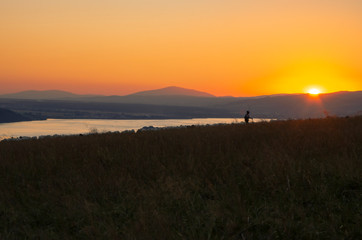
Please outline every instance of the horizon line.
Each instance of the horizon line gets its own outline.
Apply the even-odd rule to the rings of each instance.
[[[89,95],[106,97],[117,96],[122,97],[136,94],[138,93],[151,91],[164,89],[173,87],[176,88],[184,89],[194,91],[211,95],[210,97],[204,96],[201,97],[207,98],[214,98],[212,97],[221,98],[225,97],[240,98],[250,98],[267,96],[284,95],[306,95],[310,94],[306,92],[286,93],[276,93],[268,94],[240,96],[226,95],[216,95],[200,90],[175,86],[168,86],[166,87],[158,88],[154,89],[144,90],[137,91],[130,93],[122,95],[120,94],[110,94],[88,93],[79,93],[61,89],[50,89],[42,90],[34,89],[22,90],[14,92],[12,92],[0,93],[0,96],[4,95],[8,95],[21,93],[26,92],[48,92],[55,91],[73,94],[82,96]],[[358,92],[362,91],[362,90],[351,91],[349,90],[339,90],[341,91],[326,92],[322,92],[318,95],[323,95],[336,93],[347,92]],[[177,94],[163,95],[161,94],[157,96],[188,96],[190,95]],[[201,96],[192,96],[195,97],[199,97]]]

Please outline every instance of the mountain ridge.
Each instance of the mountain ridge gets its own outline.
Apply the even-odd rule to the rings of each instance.
[[[347,91],[332,93],[321,94],[318,96],[312,96],[308,94],[292,94],[270,95],[254,97],[206,97],[178,95],[156,95],[151,90],[151,95],[134,94],[123,96],[100,96],[80,95],[70,94],[62,92],[64,98],[54,98],[50,99],[42,98],[26,99],[8,98],[0,97],[0,107],[12,110],[31,118],[103,118],[107,119],[172,118],[217,117],[241,117],[247,110],[251,111],[252,116],[258,118],[296,119],[311,118],[318,118],[328,116],[352,116],[362,112],[362,91],[351,92]],[[54,95],[60,92],[55,92],[49,91]],[[64,94],[70,96],[65,99]]]
[[[185,88],[173,86],[157,89],[152,90],[142,91],[127,95],[125,96],[171,96],[169,95],[176,96],[186,96],[205,97],[215,97],[215,96],[206,92]]]
[[[171,97],[200,97],[209,98],[232,99],[253,99],[271,97],[275,97],[295,95],[302,95],[307,93],[296,93],[290,94],[286,93],[263,95],[252,96],[246,97],[224,96],[216,96],[206,92],[197,90],[174,86],[167,87],[137,92],[133,93],[124,95],[118,95],[114,94],[112,95],[90,94],[78,94],[67,91],[54,89],[52,90],[29,90],[12,93],[0,94],[0,98],[23,99],[47,99],[51,100],[56,99],[64,100],[67,98],[78,99],[105,98],[112,99],[121,98],[144,97],[160,97],[164,96]],[[338,95],[348,93],[362,92],[362,91],[337,91],[339,92],[323,93],[319,94],[319,96],[334,95]]]
[[[89,94],[76,94],[68,91],[58,90],[29,90],[12,93],[6,94],[0,94],[0,98],[28,99],[55,99],[76,98],[90,98],[97,97],[101,98],[103,97],[107,98],[122,97],[145,96],[169,96],[206,97],[212,97],[210,98],[217,97],[209,93],[192,89],[185,88],[173,86],[169,86],[164,88],[141,91],[130,94],[122,95],[111,95]]]

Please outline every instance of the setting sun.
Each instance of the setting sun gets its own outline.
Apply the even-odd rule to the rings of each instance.
[[[58,89],[79,94],[127,95],[135,92],[172,86],[201,90],[216,96],[254,96],[285,93],[307,93],[310,88],[318,88],[323,93],[342,91],[360,91],[362,87],[361,51],[362,33],[362,3],[356,0],[334,1],[316,0],[312,1],[294,0],[255,1],[251,0],[209,1],[202,0],[186,1],[148,0],[126,1],[102,1],[90,0],[56,1],[0,0],[0,94],[12,93],[31,89],[36,90]]]
[[[318,95],[322,92],[318,89],[314,88],[309,90],[308,89],[308,93],[312,95]]]

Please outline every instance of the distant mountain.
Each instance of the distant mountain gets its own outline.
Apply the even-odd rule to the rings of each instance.
[[[329,116],[351,116],[360,114],[362,110],[362,91],[352,92],[340,92],[325,94],[321,94],[317,97],[313,97],[308,94],[286,94],[250,97],[216,97],[209,94],[193,90],[175,87],[169,87],[162,89],[141,92],[125,96],[94,96],[80,95],[59,91],[31,91],[10,95],[1,95],[0,100],[0,107],[12,110],[32,119],[57,118],[104,118],[108,119],[175,118],[212,117],[225,117],[240,118],[248,109],[253,117],[258,118],[296,119],[305,118],[315,118]]]
[[[32,120],[28,118],[23,116],[23,115],[17,113],[9,110],[0,108],[0,123],[7,123],[14,122],[25,121],[29,121]]]
[[[78,98],[91,97],[98,96],[96,95],[82,95],[74,94],[69,92],[57,90],[52,90],[42,91],[30,90],[28,91],[24,91],[16,93],[0,95],[0,98],[24,99],[66,99],[73,98],[71,99]]]
[[[135,102],[138,102],[138,97],[143,100],[140,101],[143,102],[144,97],[154,97],[155,100],[158,97],[172,97],[180,99],[180,97],[192,97],[215,98],[215,96],[211,94],[205,92],[189,89],[178,87],[172,86],[164,88],[153,90],[138,92],[124,96],[116,95],[111,96],[97,95],[84,95],[76,94],[69,92],[58,90],[54,90],[38,91],[34,90],[24,91],[16,93],[0,95],[0,98],[23,99],[30,99],[37,100],[41,99],[58,100],[85,100],[105,102],[127,102],[135,100]]]
[[[171,96],[169,95],[176,96],[184,96],[203,97],[216,97],[213,95],[208,93],[195,90],[183,88],[172,86],[168,87],[154,90],[144,91],[128,95],[129,96]]]

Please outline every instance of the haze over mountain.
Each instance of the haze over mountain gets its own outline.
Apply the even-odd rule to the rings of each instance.
[[[339,116],[356,115],[362,113],[362,92],[341,92],[324,94],[314,97],[308,94],[286,94],[252,97],[216,97],[207,93],[189,89],[174,87],[168,87],[160,89],[140,92],[124,96],[79,95],[61,91],[28,91],[12,94],[0,95],[0,107],[12,110],[34,119],[55,118],[94,118],[117,119],[143,119],[186,118],[225,117],[240,118],[246,110],[250,110],[253,117],[286,119],[291,118],[313,118],[329,116]]]
[[[0,95],[0,98],[23,99],[43,100],[47,99],[52,100],[63,100],[82,101],[91,102],[114,103],[144,104],[175,106],[188,106],[192,107],[197,106],[205,106],[212,105],[221,101],[223,102],[225,98],[219,98],[205,92],[172,86],[160,89],[138,92],[124,96],[116,95],[109,96],[99,95],[82,95],[74,94],[69,92],[53,90],[51,91],[27,91],[10,94]]]
[[[47,90],[43,91],[37,90],[29,90],[27,91],[23,91],[15,93],[5,94],[0,95],[0,98],[5,98],[28,99],[55,99],[76,98],[80,98],[103,97],[120,97],[120,95],[104,96],[105,95],[89,94],[83,95],[79,94],[75,94],[70,92],[58,90]],[[181,96],[204,97],[215,97],[214,95],[204,92],[191,89],[184,88],[172,86],[159,89],[144,91],[137,92],[132,94],[122,96],[122,97],[139,96]]]
[[[170,99],[175,99],[189,97],[192,99],[199,98],[217,98],[224,99],[241,98],[246,99],[255,98],[259,98],[275,96],[279,96],[292,95],[290,94],[280,94],[266,95],[250,97],[241,97],[225,96],[217,97],[213,95],[206,92],[174,86],[165,87],[165,88],[143,91],[138,92],[126,95],[111,95],[89,94],[77,94],[65,91],[59,90],[30,90],[13,93],[5,94],[0,95],[0,98],[23,99],[37,99],[66,100],[71,98],[73,100],[83,100],[92,101],[92,100],[104,102],[113,102],[142,99],[145,97],[148,99],[156,99],[159,97],[166,99],[170,96]]]
[[[127,95],[130,96],[184,96],[203,97],[215,97],[214,95],[204,92],[191,89],[182,88],[180,87],[171,86],[169,87],[162,88],[160,89],[152,90],[137,92],[133,94]]]

